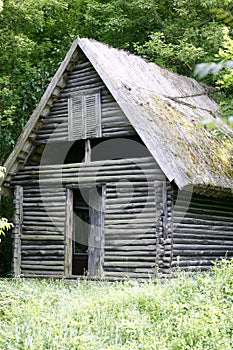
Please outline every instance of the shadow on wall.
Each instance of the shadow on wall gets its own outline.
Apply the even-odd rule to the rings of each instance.
[[[4,236],[1,236],[0,249],[0,277],[5,277],[10,276],[12,272],[11,268],[12,262],[12,229],[10,229],[10,230],[6,232]],[[13,215],[14,211],[13,202],[13,197],[2,197],[1,200],[1,209],[0,216],[5,217],[10,221],[8,222],[13,222]]]

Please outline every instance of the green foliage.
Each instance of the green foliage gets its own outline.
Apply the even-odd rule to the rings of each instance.
[[[232,97],[233,89],[233,40],[232,35],[230,31],[227,27],[223,27],[223,40],[218,52],[215,56],[217,62],[207,62],[198,64],[195,68],[194,73],[197,76],[201,79],[205,77],[210,74],[214,75],[215,82],[216,88],[222,92],[222,99],[220,102],[221,109],[220,112],[222,118],[226,120],[230,126],[233,126],[233,101]],[[232,23],[229,18],[229,23]]]
[[[169,349],[180,350],[231,350],[233,345],[233,321],[232,317],[233,297],[233,262],[223,260],[220,270],[215,267],[212,274],[207,273],[190,276],[182,275],[174,280],[163,282],[151,282],[140,284],[136,282],[114,283],[80,281],[77,285],[67,285],[62,282],[31,280],[24,280],[0,281],[0,291],[1,295],[0,308],[1,319],[0,336],[0,347],[6,350],[19,349],[43,350],[47,349],[88,350],[93,349],[120,350],[165,350]]]
[[[80,36],[88,36],[112,45],[116,47],[132,50],[134,41],[138,41],[142,44],[146,39],[148,34],[155,28],[160,28],[160,20],[157,13],[157,3],[152,0],[131,0],[133,1],[117,0],[113,1],[107,0],[84,0],[81,8],[82,20],[79,24],[79,30]]]
[[[0,236],[4,234],[6,229],[7,230],[8,230],[13,226],[11,222],[10,224],[6,218],[0,218]]]
[[[136,0],[129,2],[122,0],[113,1],[103,0],[84,0],[82,9],[83,19],[80,23],[79,31],[81,36],[85,35],[121,48],[126,48],[143,56],[156,63],[184,74],[191,74],[196,63],[200,60],[208,59],[218,52],[219,46],[222,36],[222,23],[215,20],[215,15],[211,12],[217,5],[217,1],[195,1],[195,3],[181,0],[165,1],[156,2],[151,0]],[[222,5],[226,9],[230,7],[230,2],[225,1]]]
[[[15,144],[17,138],[29,116],[37,104],[42,93],[45,89],[75,37],[84,36],[91,37],[117,47],[126,49],[139,54],[156,63],[184,74],[192,75],[193,68],[197,62],[207,62],[218,53],[221,44],[223,23],[215,18],[221,16],[213,10],[220,7],[226,12],[231,9],[231,1],[205,0],[198,0],[194,2],[181,0],[164,1],[144,0],[134,0],[130,1],[120,0],[111,1],[107,0],[5,0],[0,16],[0,40],[1,52],[0,81],[0,145],[1,149],[0,164],[4,162]],[[209,82],[214,80],[209,76]]]
[[[76,13],[78,10],[79,1],[63,0],[37,0],[39,1],[30,0],[26,1],[22,0],[6,0],[2,11],[0,14],[0,44],[1,48],[0,85],[0,143],[1,149],[0,164],[4,162],[6,158],[12,149],[18,136],[36,105],[42,93],[46,88],[51,78],[69,47],[73,39],[77,34],[75,30]]]

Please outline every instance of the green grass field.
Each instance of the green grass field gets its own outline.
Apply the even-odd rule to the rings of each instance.
[[[77,284],[66,284],[62,281],[47,281],[23,279],[9,280],[0,279],[0,350],[7,350],[41,350],[64,349],[97,350],[132,350],[136,349],[151,350],[179,350],[206,350],[233,350],[233,261],[229,262],[223,261],[221,269],[214,268],[213,273],[197,274],[193,276],[186,276],[182,275],[176,279],[164,282],[150,282],[142,284],[130,281],[122,283],[114,283],[82,281]]]

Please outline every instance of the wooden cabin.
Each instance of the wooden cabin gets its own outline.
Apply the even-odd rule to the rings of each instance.
[[[215,120],[218,125],[218,105],[208,96],[209,88],[191,78],[178,75],[136,56],[95,41],[83,38],[75,41],[55,75],[25,127],[14,149],[5,164],[6,174],[1,190],[6,194],[14,190],[15,217],[13,238],[14,244],[13,270],[15,276],[68,277],[86,276],[91,278],[112,279],[135,278],[144,279],[173,274],[178,268],[187,271],[205,270],[213,266],[213,262],[220,257],[233,257],[233,211],[232,130],[226,126],[221,126],[222,139],[218,136],[216,131],[200,125],[201,119]]]

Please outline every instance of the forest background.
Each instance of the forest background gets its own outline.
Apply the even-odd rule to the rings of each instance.
[[[106,0],[6,0],[0,2],[0,46],[1,50],[0,73],[0,166],[4,164],[5,160],[12,150],[23,127],[35,107],[74,39],[78,36],[92,38],[118,48],[124,49],[139,55],[161,66],[185,75],[194,76],[194,70],[197,64],[203,62],[217,62],[203,66],[199,74],[205,77],[205,82],[214,86],[213,96],[221,106],[221,113],[226,122],[232,124],[233,118],[233,71],[232,67],[233,47],[233,33],[232,0]],[[8,201],[4,199],[0,216],[7,216],[11,221],[12,211]],[[210,75],[204,75],[210,71],[217,73]]]

